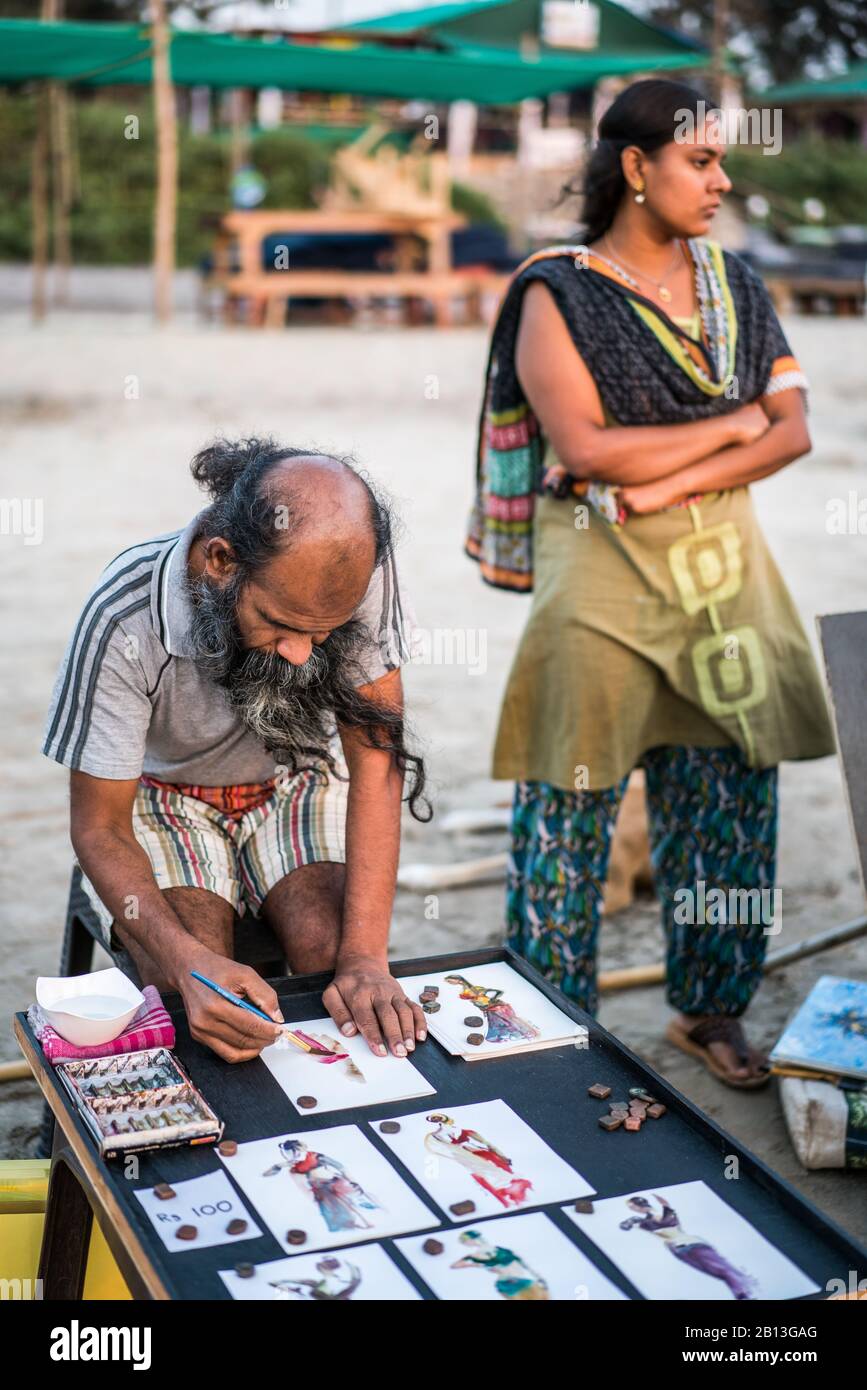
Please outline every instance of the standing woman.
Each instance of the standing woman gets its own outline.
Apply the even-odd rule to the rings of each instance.
[[[756,520],[748,486],[809,452],[802,375],[760,280],[739,258],[703,238],[730,183],[723,169],[725,150],[701,125],[702,94],[680,83],[649,79],[626,88],[603,117],[584,183],[586,246],[552,248],[530,257],[513,277],[493,334],[478,457],[478,491],[467,547],[489,584],[534,594],[530,615],[508,681],[495,745],[494,777],[516,780],[507,906],[509,944],[588,1011],[596,1009],[596,945],[612,830],[631,770],[644,767],[655,879],[667,944],[667,1000],[677,1012],[667,1035],[729,1085],[754,1088],[769,1079],[768,1061],[746,1042],[740,1020],[759,984],[768,935],[780,930],[773,918],[778,762],[825,756],[835,751],[823,693],[803,629]]]

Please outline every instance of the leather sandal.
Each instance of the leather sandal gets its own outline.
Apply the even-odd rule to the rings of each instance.
[[[709,1051],[710,1042],[722,1042],[728,1044],[734,1049],[739,1065],[751,1066],[751,1052],[739,1020],[730,1016],[720,1015],[702,1021],[688,1029],[679,1019],[671,1020],[666,1029],[666,1037],[676,1046],[688,1054],[702,1061],[708,1070],[719,1080],[733,1088],[740,1089],[755,1089],[768,1083],[771,1075],[770,1064],[766,1061],[759,1065],[758,1074],[744,1078],[738,1078]]]

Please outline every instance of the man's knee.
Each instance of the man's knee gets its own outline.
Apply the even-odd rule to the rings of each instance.
[[[229,901],[206,889],[187,887],[173,887],[162,890],[163,895],[187,932],[198,942],[219,954],[231,958],[233,954],[234,907]]]
[[[345,869],[343,864],[322,862],[299,867],[279,881],[265,898],[262,913],[281,943],[291,968],[296,974],[335,970],[342,924]]]

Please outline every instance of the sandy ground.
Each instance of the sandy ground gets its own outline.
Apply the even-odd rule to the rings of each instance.
[[[213,433],[271,432],[289,443],[355,453],[396,496],[405,522],[403,561],[423,628],[467,633],[472,659],[415,665],[407,675],[414,720],[425,742],[439,811],[507,801],[511,787],[489,781],[488,761],[500,691],[527,608],[524,600],[485,589],[460,551],[469,495],[474,428],[486,342],[481,330],[296,329],[275,333],[220,329],[185,318],[169,331],[156,331],[143,313],[66,314],[33,331],[16,305],[22,301],[21,279],[0,271],[8,312],[2,326],[5,366],[0,393],[3,436],[1,496],[43,500],[44,536],[41,545],[3,534],[3,608],[0,815],[3,861],[0,1061],[17,1056],[9,1018],[32,999],[34,977],[56,969],[70,864],[66,825],[66,774],[38,754],[41,729],[54,672],[81,601],[102,565],[126,545],[185,523],[198,504],[186,460]],[[813,456],[754,490],[766,533],[812,636],[815,614],[867,606],[864,537],[828,534],[827,503],[864,487],[867,404],[863,381],[863,323],[795,318],[786,325],[812,379]],[[606,996],[600,1021],[832,1217],[867,1241],[867,1185],[858,1173],[804,1173],[788,1141],[775,1085],[751,1096],[727,1090],[661,1039],[667,1012],[661,987]],[[863,902],[838,766],[829,760],[783,768],[780,855],[784,924],[778,946],[859,915]],[[437,920],[427,918],[422,896],[398,894],[392,952],[400,957],[496,942],[501,929],[502,889],[496,886],[440,894]],[[775,973],[758,994],[748,1018],[756,1041],[768,1046],[820,973],[866,976],[867,940]],[[661,959],[661,936],[652,901],[610,919],[602,933],[602,968]],[[462,859],[502,848],[505,835],[447,836],[435,822],[429,828],[407,823],[403,862]],[[0,1090],[0,1156],[32,1153],[40,1108],[35,1088],[22,1082]],[[129,294],[107,290],[106,305],[136,302],[136,285]]]

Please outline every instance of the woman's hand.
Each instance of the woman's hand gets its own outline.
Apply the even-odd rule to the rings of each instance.
[[[730,418],[733,429],[732,445],[749,445],[755,442],[764,435],[770,426],[770,421],[762,407],[757,401],[741,407],[733,413]]]
[[[677,482],[678,474],[651,482],[623,487],[619,489],[618,496],[621,503],[630,515],[645,515],[661,511],[684,499],[686,495],[683,484]]]

